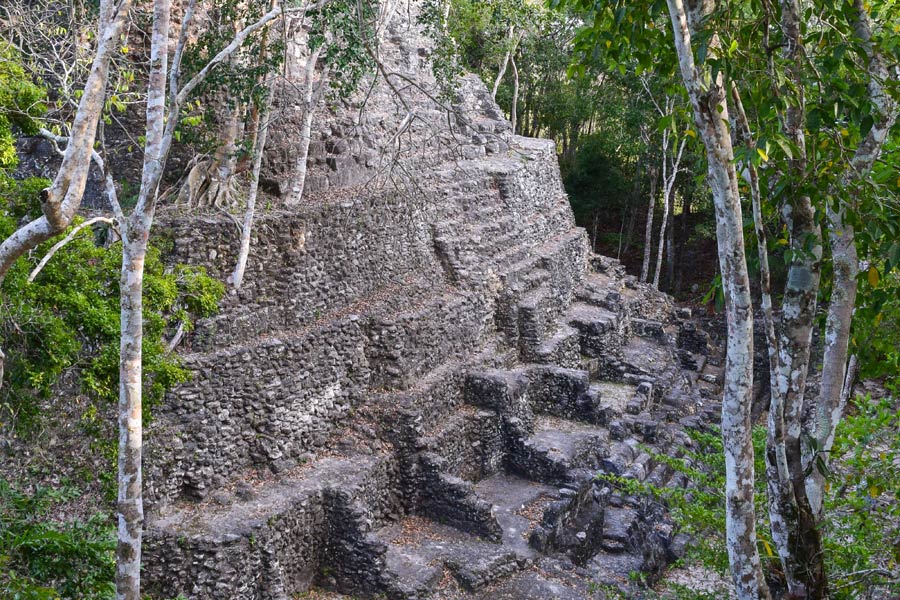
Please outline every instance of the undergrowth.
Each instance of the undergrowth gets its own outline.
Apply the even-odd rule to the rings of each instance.
[[[78,497],[82,491],[74,487],[66,485],[55,488],[39,487],[28,493],[19,490],[0,477],[0,597],[9,600],[52,600],[61,599],[106,600],[114,596],[116,532],[109,514],[97,513],[84,522],[58,522],[53,519],[53,510],[60,504]]]
[[[106,244],[100,236],[109,234],[108,230],[96,231],[85,228],[53,257],[30,284],[28,275],[57,239],[49,241],[15,264],[3,282],[0,310],[0,333],[6,355],[4,384],[0,391],[0,421],[22,435],[32,432],[40,422],[40,400],[51,396],[61,376],[69,370],[75,370],[82,391],[97,401],[114,402],[118,396],[120,242]],[[189,332],[195,319],[213,314],[224,291],[224,285],[205,274],[204,268],[179,265],[169,268],[163,263],[159,249],[151,245],[145,263],[144,318],[144,340],[145,420],[166,390],[188,378],[188,371],[182,367],[176,355],[167,351],[166,339],[181,322]],[[0,196],[9,202],[0,213],[0,238],[13,233],[22,217],[39,213],[38,193],[50,183],[42,179],[13,180],[0,175]]]
[[[823,533],[827,553],[826,562],[831,584],[831,598],[838,600],[867,599],[874,590],[900,593],[898,566],[900,562],[900,506],[897,495],[900,489],[900,413],[891,398],[875,402],[868,398],[857,398],[838,428],[832,456],[832,468],[827,474],[825,519]],[[698,564],[728,578],[728,559],[725,541],[725,466],[722,442],[718,431],[687,431],[695,444],[680,457],[672,457],[644,447],[658,461],[685,475],[691,483],[685,488],[657,487],[628,478],[602,475],[602,479],[629,494],[649,496],[665,504],[679,529],[694,539],[681,563]],[[776,582],[781,576],[781,567],[770,536],[765,477],[765,427],[758,426],[752,431],[755,455],[757,534],[760,555],[768,578]],[[662,598],[698,598],[697,593],[677,586],[670,586]]]
[[[0,338],[6,358],[4,380],[0,392],[0,432],[32,445],[42,443],[39,433],[61,417],[42,412],[68,395],[77,394],[86,402],[77,415],[62,414],[62,418],[78,419],[76,434],[85,436],[91,451],[106,467],[97,469],[97,461],[82,466],[68,464],[88,487],[97,480],[109,506],[115,502],[117,447],[113,415],[119,388],[119,276],[122,252],[120,242],[110,242],[108,229],[83,229],[48,261],[32,283],[28,276],[59,238],[51,240],[16,262],[3,282],[0,306]],[[62,522],[54,510],[85,492],[72,486],[18,488],[0,476],[0,600],[103,599],[114,597],[115,529],[112,514],[99,512],[82,521]],[[168,351],[168,341],[179,326],[190,332],[196,319],[214,314],[225,288],[199,267],[164,264],[160,248],[150,245],[145,262],[143,363],[144,373],[144,423],[148,423],[166,391],[191,376],[175,352]],[[14,180],[0,170],[0,239],[11,234],[22,220],[40,214],[39,194],[50,182],[40,179]],[[29,465],[28,476],[55,475],[60,465],[52,463]]]

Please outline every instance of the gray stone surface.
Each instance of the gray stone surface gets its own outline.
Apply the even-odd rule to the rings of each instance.
[[[201,322],[187,340],[182,357],[195,376],[168,395],[148,433],[146,467],[148,514],[144,567],[145,588],[156,598],[283,600],[317,586],[363,598],[588,598],[603,584],[632,591],[631,569],[655,575],[685,547],[664,514],[611,488],[596,476],[606,473],[667,486],[686,484],[643,449],[645,443],[671,453],[689,441],[683,427],[704,427],[717,406],[703,397],[716,394],[715,353],[701,330],[666,297],[638,283],[613,259],[590,255],[585,232],[574,226],[552,142],[514,137],[480,81],[465,78],[453,107],[456,132],[467,135],[462,147],[431,146],[433,129],[447,117],[419,98],[422,118],[410,136],[428,152],[404,159],[416,178],[396,185],[358,185],[378,171],[379,137],[354,119],[360,111],[333,109],[318,127],[311,154],[311,198],[298,209],[269,211],[258,218],[244,288],[227,298],[218,316]],[[223,279],[232,267],[238,232],[227,218],[170,218],[165,224],[172,260],[203,265]],[[397,22],[384,31],[385,56],[411,75],[427,80],[420,50],[425,42]],[[290,148],[279,142],[267,154],[268,184],[276,189],[290,174]],[[378,88],[367,116],[386,132],[402,114]],[[290,139],[290,121],[279,139]]]

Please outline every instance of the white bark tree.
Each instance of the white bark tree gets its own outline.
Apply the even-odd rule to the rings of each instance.
[[[303,98],[303,118],[301,126],[301,138],[287,202],[288,206],[298,206],[302,199],[308,172],[308,163],[312,124],[317,107],[327,87],[328,68],[324,68],[318,83],[315,80],[316,69],[319,64],[321,55],[325,47],[321,45],[311,51],[304,67]]]
[[[650,189],[645,230],[643,256],[640,281],[646,283],[649,276],[649,270],[652,251],[652,240],[654,213],[657,200],[657,178],[659,173],[657,167],[651,165],[648,170],[650,181]],[[649,150],[651,142],[651,136],[649,126],[642,124],[641,131],[641,140],[645,147]],[[667,148],[668,137],[664,138],[664,146]]]
[[[70,128],[70,133],[59,170],[50,187],[43,192],[42,203],[42,215],[21,227],[0,244],[0,285],[17,258],[66,230],[80,208],[92,158],[92,152],[96,139],[97,125],[103,111],[110,69],[110,62],[117,49],[131,6],[131,0],[104,0],[100,3],[97,45],[89,74]],[[2,375],[4,354],[0,349],[0,375]]]
[[[679,66],[693,109],[696,124],[707,151],[709,181],[715,206],[719,260],[725,293],[728,334],[722,414],[722,431],[726,469],[726,536],[732,578],[739,600],[769,599],[770,593],[763,577],[757,545],[754,499],[754,464],[751,431],[751,413],[753,370],[753,319],[749,279],[744,251],[743,220],[728,117],[728,104],[722,73],[712,74],[708,65],[697,66],[691,41],[691,32],[712,9],[712,2],[690,5],[691,21],[682,0],[667,0],[672,23]]]
[[[117,51],[120,39],[131,5],[131,0],[104,0],[101,4],[98,42],[93,63],[72,123],[68,143],[59,169],[50,187],[44,192],[42,200],[42,215],[19,229],[0,244],[0,283],[17,258],[41,243],[63,232],[69,225],[80,207],[91,161],[92,150],[96,139],[97,125],[104,107],[111,57]]]
[[[812,435],[816,440],[823,461],[827,464],[838,424],[841,418],[855,373],[854,361],[847,361],[853,312],[856,300],[858,265],[854,228],[847,220],[847,211],[855,207],[843,204],[825,207],[834,264],[834,281],[825,330],[825,346],[820,394],[816,407]],[[872,24],[863,0],[854,0],[855,16],[854,32],[863,45],[869,64],[868,97],[875,110],[874,124],[858,147],[841,182],[842,188],[851,189],[870,172],[881,152],[888,135],[900,115],[900,104],[887,93],[885,85],[897,78],[897,65],[890,70],[872,42]],[[805,485],[812,509],[821,520],[824,495],[824,474],[815,467]]]
[[[271,114],[271,110],[275,92],[275,78],[272,77],[265,105],[259,116],[259,122],[254,151],[254,157],[251,175],[251,183],[248,195],[244,218],[242,222],[240,246],[237,263],[231,277],[231,285],[236,291],[242,286],[244,275],[249,257],[253,225],[254,221],[258,194],[261,168],[267,140]]]
[[[510,23],[508,35],[508,48],[506,54],[501,62],[497,77],[495,79],[491,94],[492,99],[496,100],[496,96],[501,82],[506,72],[507,68],[515,50],[518,41],[515,36],[515,28],[513,24]],[[448,8],[450,3],[448,1]]]
[[[654,289],[659,289],[659,284],[666,238],[667,227],[671,227],[669,220],[671,205],[674,201],[673,194],[675,182],[680,171],[680,166],[687,139],[683,137],[676,153],[671,156],[664,154],[663,159],[663,218],[660,228],[660,234],[654,275],[652,284]],[[664,135],[669,133],[665,131]]]
[[[519,73],[514,54],[510,59],[510,62],[514,76],[513,93],[510,112],[511,133],[515,134],[517,130],[519,90],[520,84]]]
[[[668,126],[662,130],[661,153],[663,196],[663,219],[661,224],[657,255],[652,286],[658,290],[666,239],[666,235],[669,219],[674,186],[678,176],[687,138],[682,138],[680,145],[673,136],[672,129]],[[648,209],[647,230],[645,242],[644,262],[642,268],[642,281],[646,282],[649,277],[649,267],[652,250],[652,237],[653,211],[656,203],[655,192],[651,183],[651,203]],[[666,96],[665,101],[662,105],[656,100],[647,77],[641,77],[640,81],[647,95],[661,119],[669,117],[674,119],[675,99],[671,96]],[[649,143],[649,135],[643,138]]]

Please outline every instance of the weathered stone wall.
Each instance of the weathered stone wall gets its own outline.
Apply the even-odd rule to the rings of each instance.
[[[585,269],[586,249],[584,234],[575,227],[561,188],[552,144],[521,139],[508,158],[455,163],[432,175],[424,172],[419,188],[378,192],[359,190],[347,200],[307,206],[294,213],[278,212],[264,216],[257,225],[245,286],[227,299],[220,315],[199,324],[184,358],[195,377],[174,391],[158,413],[158,447],[150,437],[149,497],[154,501],[172,501],[182,496],[201,497],[254,466],[283,471],[296,465],[306,453],[318,450],[351,409],[377,390],[408,389],[423,375],[450,360],[463,360],[502,332],[513,349],[518,346],[516,308],[525,294],[537,294],[544,322],[563,311]],[[204,265],[221,278],[232,268],[238,233],[229,220],[209,218],[169,224],[174,260]]]

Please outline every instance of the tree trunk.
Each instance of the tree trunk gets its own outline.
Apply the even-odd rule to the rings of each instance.
[[[288,199],[286,203],[289,206],[297,206],[301,202],[308,170],[309,147],[311,142],[311,128],[316,106],[321,94],[317,94],[314,80],[316,67],[324,47],[323,45],[310,52],[304,72],[304,110],[299,151],[295,166],[295,171]],[[326,72],[322,73],[318,90],[323,91],[326,85]]]
[[[753,316],[744,246],[742,213],[728,120],[727,100],[720,72],[712,79],[707,70],[701,74],[694,62],[687,16],[682,0],[667,0],[673,26],[675,42],[681,73],[692,104],[695,120],[707,150],[709,181],[715,203],[719,260],[725,294],[728,334],[724,392],[722,407],[722,431],[726,469],[726,540],[735,592],[739,600],[769,599],[770,595],[762,573],[757,547],[754,499],[754,459],[751,434],[751,415],[753,368]]]
[[[775,547],[786,573],[796,571],[798,567],[792,550],[797,544],[797,529],[790,524],[796,521],[796,505],[786,456],[784,410],[783,396],[777,393],[779,367],[779,342],[776,335],[771,292],[771,278],[768,260],[767,239],[761,209],[761,194],[757,169],[749,159],[746,166],[751,195],[760,266],[761,303],[765,324],[769,365],[771,400],[768,411],[767,426],[766,472],[769,503],[770,527]],[[735,102],[737,131],[738,135],[751,150],[755,149],[749,124],[736,84],[732,84],[732,96]]]
[[[510,61],[514,76],[514,82],[513,95],[511,107],[511,116],[510,120],[512,133],[516,135],[517,127],[517,117],[519,88],[519,73],[516,62],[515,56],[511,56]]]
[[[649,275],[650,258],[652,251],[652,240],[654,211],[656,202],[657,170],[654,166],[649,169],[650,177],[650,196],[648,206],[645,230],[644,250],[641,274],[641,282],[647,283]]]
[[[499,70],[492,89],[491,96],[493,100],[496,100],[496,96],[501,82],[514,51],[514,45],[513,47],[515,33],[513,24],[509,28],[508,37],[510,46],[507,51],[502,62],[501,62]]]
[[[207,193],[207,204],[215,207],[226,208],[231,202],[237,156],[237,145],[241,135],[242,113],[241,107],[232,105],[226,100],[226,106],[224,120],[220,133],[219,145],[215,153],[209,170],[210,176],[210,181]]]
[[[667,263],[667,292],[672,293],[674,288],[676,256],[675,247],[675,213],[674,215],[675,204],[674,197],[669,204],[668,217],[668,225],[666,243],[666,250],[668,258]]]
[[[103,0],[100,7],[97,50],[72,124],[68,142],[61,164],[52,184],[45,193],[46,197],[42,205],[43,215],[20,228],[0,244],[0,284],[16,260],[30,250],[65,230],[69,225],[80,207],[90,167],[91,157],[95,142],[98,122],[104,106],[111,59],[116,50],[131,8],[132,0],[122,0],[117,9],[111,0]]]
[[[681,254],[681,260],[676,261],[676,267],[674,290],[676,295],[682,293],[683,285],[685,254],[689,237],[691,212],[692,194],[689,193],[682,196],[683,205],[680,221],[681,225],[680,230],[680,236],[682,241]]]
[[[250,187],[244,219],[242,224],[240,248],[237,263],[231,278],[232,287],[236,290],[240,290],[249,256],[252,230],[259,187],[260,172],[267,139],[268,128],[272,105],[275,93],[275,84],[277,80],[273,77],[270,83],[266,104],[260,115],[258,131],[256,135],[256,146],[254,150],[254,160]]]
[[[144,260],[146,253],[156,196],[167,149],[165,141],[165,109],[168,63],[168,34],[170,15],[170,0],[155,0],[154,6],[146,116],[146,142],[141,187],[137,205],[131,219],[121,224],[123,240],[123,254],[120,285],[120,370],[118,470],[118,530],[116,588],[116,600],[141,600],[140,573],[143,520],[142,475],[142,355],[143,321],[142,304]]]
[[[822,453],[822,461],[828,462],[837,426],[853,384],[855,361],[847,365],[850,334],[857,287],[858,259],[855,244],[855,233],[851,224],[846,221],[846,208],[842,203],[839,207],[826,206],[834,268],[834,283],[826,323],[825,344],[820,395],[817,407],[813,434]],[[874,124],[856,150],[849,170],[842,179],[842,190],[852,189],[853,184],[868,173],[879,156],[889,132],[897,121],[900,106],[884,89],[883,85],[891,79],[891,74],[873,45],[870,20],[863,0],[854,0],[855,17],[854,30],[861,42],[869,60],[868,96],[876,111]],[[824,475],[814,467],[807,481],[807,491],[814,514],[821,520],[824,495]]]
[[[669,218],[670,200],[668,185],[665,185],[663,193],[663,203],[662,220],[659,235],[656,261],[652,283],[653,289],[659,289],[660,274],[662,269],[662,265]]]
[[[667,139],[663,146],[663,179],[664,183],[663,196],[664,203],[663,216],[660,232],[656,264],[653,281],[653,288],[658,290],[661,271],[667,228],[669,224],[669,216],[671,211],[673,190],[686,142],[686,138],[682,140],[676,155],[674,155],[670,164],[667,154],[668,138],[665,131],[663,137]]]
[[[793,191],[795,198],[784,214],[791,237],[792,258],[783,301],[782,324],[778,350],[780,357],[778,386],[772,395],[778,394],[784,405],[785,434],[784,445],[795,504],[781,511],[788,519],[787,527],[796,529],[796,544],[788,550],[792,555],[791,565],[786,565],[786,576],[790,594],[812,600],[820,600],[826,596],[827,589],[821,533],[806,494],[804,451],[802,439],[806,380],[809,367],[812,334],[819,286],[822,245],[820,229],[815,220],[815,212],[809,196],[800,191],[798,183]],[[804,127],[805,115],[802,75],[803,50],[801,37],[799,0],[782,0],[781,26],[785,39],[784,54],[787,64],[787,80],[791,83],[783,88],[784,95],[795,100],[788,103],[784,119],[785,132],[796,148],[790,167],[792,178],[799,183],[806,177],[807,163]]]
[[[142,240],[142,231],[131,230],[124,245],[120,287],[121,323],[120,354],[119,435],[118,458],[118,530],[116,586],[118,600],[140,600],[140,573],[143,518],[142,481],[142,301],[143,266],[147,247],[146,238]]]

